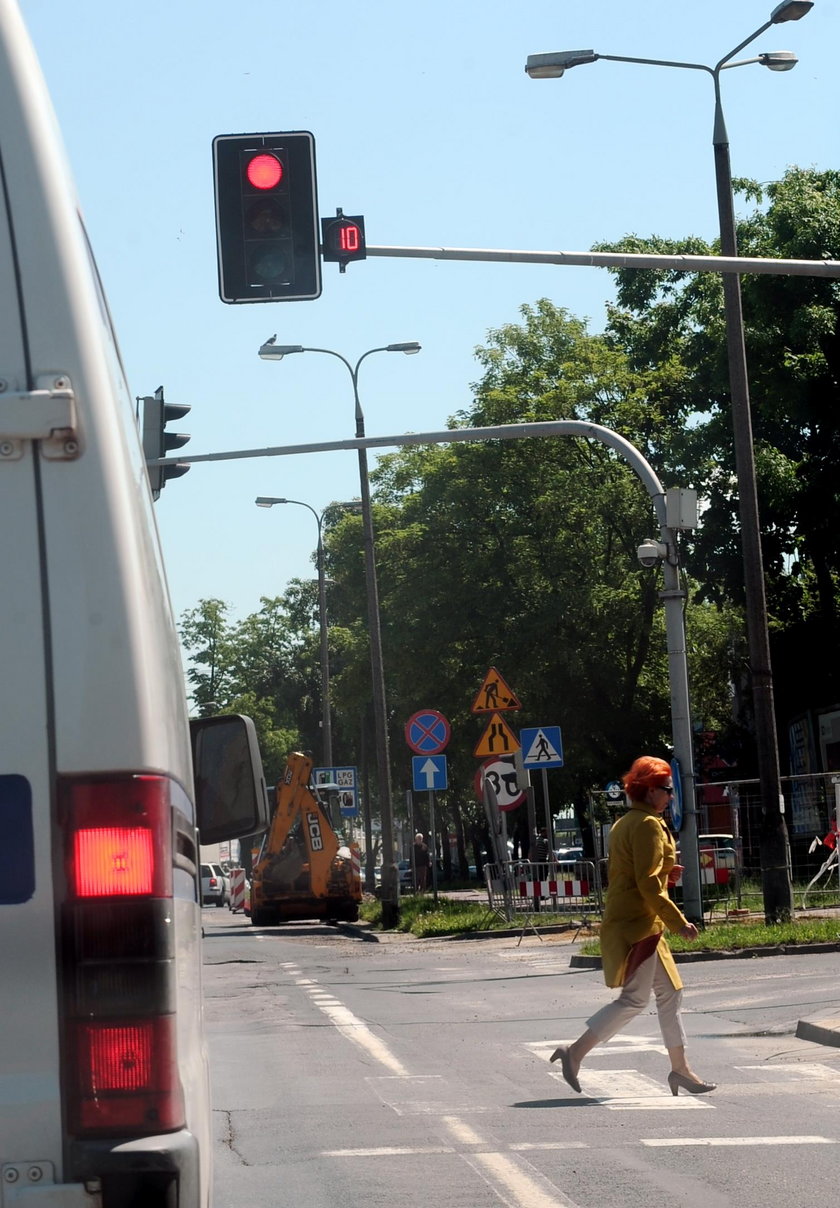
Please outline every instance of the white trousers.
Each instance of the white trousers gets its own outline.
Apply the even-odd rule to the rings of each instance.
[[[665,1046],[670,1049],[686,1045],[686,1038],[680,1015],[682,991],[674,988],[658,954],[654,952],[626,981],[618,998],[601,1009],[587,1020],[587,1026],[597,1037],[599,1042],[604,1042],[621,1030],[648,1005],[652,991],[655,996],[659,1024]]]

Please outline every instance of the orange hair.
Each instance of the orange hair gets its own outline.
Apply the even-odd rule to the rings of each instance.
[[[660,786],[670,782],[672,774],[671,767],[665,760],[650,756],[643,756],[636,759],[629,770],[623,777],[623,787],[630,800],[638,801],[643,800],[647,792],[651,788]]]

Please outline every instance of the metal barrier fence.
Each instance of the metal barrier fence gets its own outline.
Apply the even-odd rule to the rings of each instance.
[[[832,860],[832,849],[821,841],[831,834],[837,820],[840,797],[840,772],[783,777],[781,781],[790,843],[791,875],[794,886],[794,899],[796,907],[834,906],[840,903],[840,879],[837,859]],[[696,784],[702,849],[704,833],[730,833],[734,858],[727,885],[704,886],[704,900],[711,911],[717,905],[760,910],[762,801],[757,780],[734,780]]]
[[[537,920],[544,922],[561,920],[572,927],[574,919],[580,919],[580,926],[601,915],[604,906],[600,870],[597,862],[583,861],[565,864],[516,860],[484,865],[489,909],[493,916],[509,923],[522,919],[523,932]]]

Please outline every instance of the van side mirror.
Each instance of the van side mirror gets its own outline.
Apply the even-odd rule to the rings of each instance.
[[[190,721],[197,823],[201,844],[209,844],[258,833],[266,829],[269,822],[266,791],[256,730],[251,719],[242,715],[224,715]]]

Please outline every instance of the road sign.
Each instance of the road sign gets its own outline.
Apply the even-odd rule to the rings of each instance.
[[[436,754],[444,750],[450,740],[451,730],[448,720],[437,710],[428,709],[417,712],[410,717],[405,726],[405,739],[410,748],[418,754],[425,755]]]
[[[564,766],[564,762],[561,731],[559,726],[544,726],[533,728],[523,728],[520,732],[519,737],[523,754],[523,763],[526,768],[556,768]]]
[[[339,805],[342,817],[356,817],[359,813],[359,808],[357,786],[357,769],[353,766],[344,766],[340,767],[321,767],[313,769],[313,779],[316,789],[334,792]]]
[[[519,740],[499,713],[494,713],[474,750],[474,756],[481,757],[500,756],[519,750]]]
[[[495,667],[491,667],[486,674],[471,708],[472,713],[493,713],[522,708],[518,698]]]
[[[610,781],[605,788],[605,795],[608,801],[615,802],[621,801],[624,797],[624,792],[621,783],[617,781]]]
[[[669,806],[671,821],[675,831],[680,832],[683,822],[683,798],[680,769],[678,761],[675,759],[671,761],[672,782],[674,787],[674,793]]]
[[[525,799],[525,791],[520,787],[515,762],[511,755],[500,758],[489,758],[480,765],[475,775],[474,782],[477,799],[483,803],[485,777],[489,782],[495,795],[499,810],[506,811],[514,809]]]
[[[447,789],[448,785],[446,756],[442,754],[432,756],[416,755],[412,758],[413,787],[414,791],[442,791]]]

